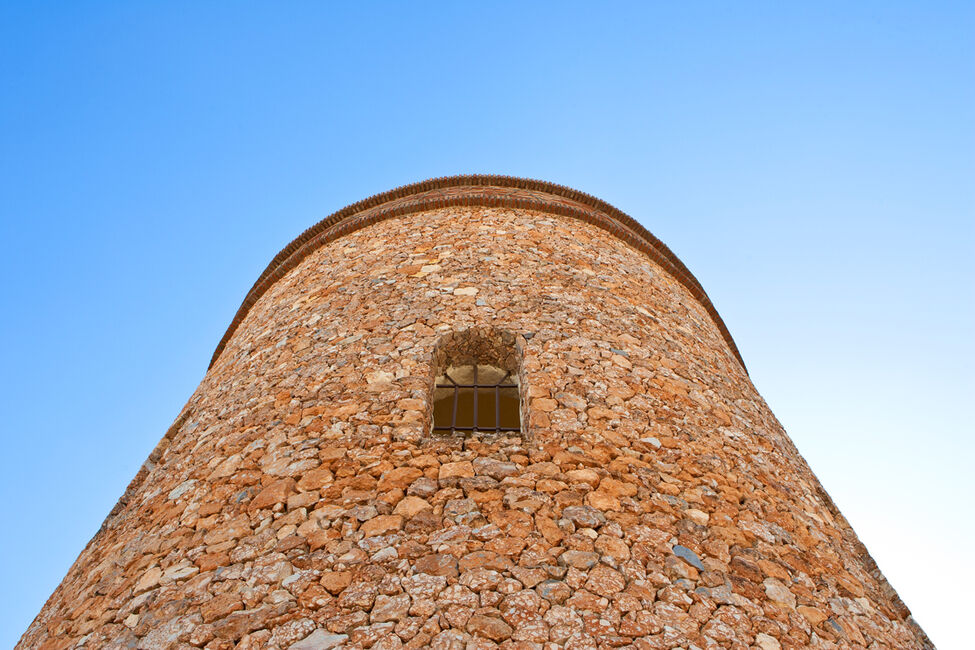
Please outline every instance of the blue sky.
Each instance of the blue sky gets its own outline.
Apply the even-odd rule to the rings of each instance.
[[[677,253],[707,289],[741,349],[754,382],[918,620],[941,648],[965,646],[973,545],[972,488],[975,327],[975,3],[686,3],[47,3],[7,1],[0,6],[0,267],[4,282],[0,334],[5,344],[0,386],[0,522],[0,646],[11,647],[43,604],[203,376],[209,357],[247,290],[274,254],[310,224],[367,195],[433,176],[477,172],[533,177],[569,185],[607,200],[637,218]]]

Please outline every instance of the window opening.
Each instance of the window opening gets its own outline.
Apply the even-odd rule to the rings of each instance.
[[[457,434],[521,432],[519,386],[517,378],[510,372],[487,364],[475,364],[467,366],[451,367],[438,377],[435,386],[433,416],[435,432],[443,434]]]

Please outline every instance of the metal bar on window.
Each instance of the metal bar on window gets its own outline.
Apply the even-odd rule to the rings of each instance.
[[[496,385],[494,389],[495,397],[495,432],[500,432],[500,388]]]
[[[473,399],[473,419],[472,424],[475,431],[478,429],[478,395],[479,391],[478,384],[478,366],[475,362],[474,366],[473,383],[474,381]]]
[[[453,409],[452,408],[451,430],[452,435],[457,429],[456,424],[457,414],[458,410],[459,392],[459,388],[454,382]],[[451,378],[445,372],[445,374],[453,383],[453,379]]]
[[[464,426],[450,427],[442,426],[444,427],[434,427],[434,430],[439,431],[457,431],[472,432],[478,430],[473,427]],[[517,432],[522,430],[517,427],[500,427],[497,431],[504,432]]]
[[[495,391],[495,430],[497,434],[501,431],[500,410],[500,389],[505,380],[507,380],[511,374],[509,370],[495,386],[494,393]]]
[[[437,383],[436,388],[451,388],[455,386],[462,388],[473,388],[477,387],[473,384],[438,384]],[[519,384],[498,384],[497,387],[500,388],[519,388]],[[491,387],[489,386],[479,385],[482,387]]]

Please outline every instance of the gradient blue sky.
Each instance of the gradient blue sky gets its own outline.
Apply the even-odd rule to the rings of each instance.
[[[674,250],[703,283],[736,339],[755,383],[918,620],[941,648],[967,646],[972,583],[975,330],[975,3],[791,3],[270,3],[6,2],[0,5],[0,256],[3,358],[0,376],[0,523],[0,646],[10,647],[34,617],[199,382],[213,350],[247,290],[273,255],[302,230],[350,201],[427,177],[470,172],[500,173],[545,179],[595,194],[634,216]]]

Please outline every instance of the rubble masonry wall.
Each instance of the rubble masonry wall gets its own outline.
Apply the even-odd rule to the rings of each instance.
[[[604,648],[930,647],[773,416],[704,307],[661,267],[611,234],[578,220],[523,208],[451,207],[395,217],[345,235],[313,251],[258,298],[136,480],[25,634],[18,647],[190,648]],[[430,435],[430,398],[439,350],[454,337],[492,337],[519,356],[524,435],[455,438]]]

